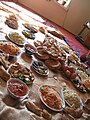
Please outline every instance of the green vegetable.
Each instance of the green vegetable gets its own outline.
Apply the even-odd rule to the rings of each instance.
[[[24,77],[26,76],[21,75],[17,78],[20,80],[21,80],[27,84],[30,84],[30,82],[29,78]]]

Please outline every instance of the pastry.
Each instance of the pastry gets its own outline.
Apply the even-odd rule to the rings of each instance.
[[[0,65],[2,65],[6,70],[8,68],[10,64],[9,59],[9,54],[0,53]]]
[[[34,41],[34,43],[35,47],[42,46],[42,42],[40,41]]]
[[[0,66],[0,76],[3,80],[8,81],[10,78],[10,74],[5,70],[3,66]]]
[[[15,15],[11,15],[6,19],[5,24],[6,24],[10,27],[14,29],[18,29],[18,24],[17,19]]]
[[[41,114],[42,110],[40,109],[29,99],[26,103],[26,107],[29,108],[27,109],[33,112],[39,116],[41,116]]]
[[[49,55],[46,53],[42,51],[38,51],[35,53],[35,57],[36,57],[41,60],[45,60],[49,59]]]
[[[40,32],[45,34],[46,30],[44,27],[39,27],[39,30]]]
[[[54,71],[56,71],[60,69],[61,67],[61,63],[57,60],[58,61],[51,59],[47,59],[49,60],[45,60],[45,63],[48,67],[49,68]]]

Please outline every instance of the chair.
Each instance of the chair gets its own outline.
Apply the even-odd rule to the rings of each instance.
[[[89,21],[85,24],[83,24],[83,28],[82,29],[79,33],[78,36],[80,36],[86,28],[90,30],[90,21]]]
[[[78,34],[78,36],[75,36],[75,38],[89,49],[90,49],[90,34],[85,41],[84,39],[83,41],[83,39],[81,35],[85,30],[86,29],[90,30],[90,20],[85,24],[83,24],[83,28],[81,30]]]

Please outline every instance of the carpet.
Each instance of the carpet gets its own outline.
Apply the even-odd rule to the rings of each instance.
[[[76,40],[72,40],[66,37],[64,37],[65,42],[71,47],[71,49],[75,51],[79,57],[88,51],[88,49],[84,48],[85,47],[81,45],[83,44],[81,44],[77,41]]]

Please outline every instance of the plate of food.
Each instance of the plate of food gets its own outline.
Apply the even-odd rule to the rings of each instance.
[[[11,42],[5,41],[0,41],[0,49],[3,53],[8,54],[11,56],[15,56],[19,54],[20,53],[20,49],[17,47],[19,46],[17,46]]]
[[[16,63],[11,65],[8,70],[9,74],[10,72],[11,77],[16,78],[26,83],[26,84],[30,84],[33,83],[33,82],[35,78],[33,72],[29,69],[23,65],[20,64],[16,62]]]
[[[36,73],[37,73],[42,76],[48,76],[49,72],[49,70],[47,66],[46,65],[45,66],[43,62],[39,61],[33,61],[32,63],[32,67]]]
[[[23,30],[22,33],[25,37],[29,38],[34,40],[35,38],[35,34],[33,33],[29,30]]]
[[[86,90],[90,92],[90,78],[88,77],[87,79],[83,79],[82,81],[86,89]]]
[[[44,104],[45,106],[52,110],[57,112],[63,110],[63,109],[65,106],[64,98],[63,95],[63,91],[61,90],[59,90],[59,92],[55,90],[52,86],[48,85],[41,85],[39,88],[38,92],[41,100]]]
[[[8,39],[14,43],[20,46],[23,46],[25,41],[23,36],[16,32],[9,32],[11,33],[7,34]]]
[[[89,78],[88,77],[88,75],[85,71],[77,69],[76,71],[81,80]]]
[[[73,85],[80,91],[84,93],[86,93],[87,92],[85,86],[84,85],[80,80],[76,78],[77,79],[72,80]]]
[[[41,60],[45,60],[49,59],[49,55],[42,50],[39,51],[38,49],[35,54],[35,57]]]
[[[83,108],[83,104],[81,99],[78,94],[74,91],[73,90],[65,89],[63,92],[65,101],[68,106],[76,110],[76,109],[80,108],[81,110]]]
[[[30,24],[31,23],[25,23],[22,25],[33,33],[37,33],[38,31],[38,26]]]

